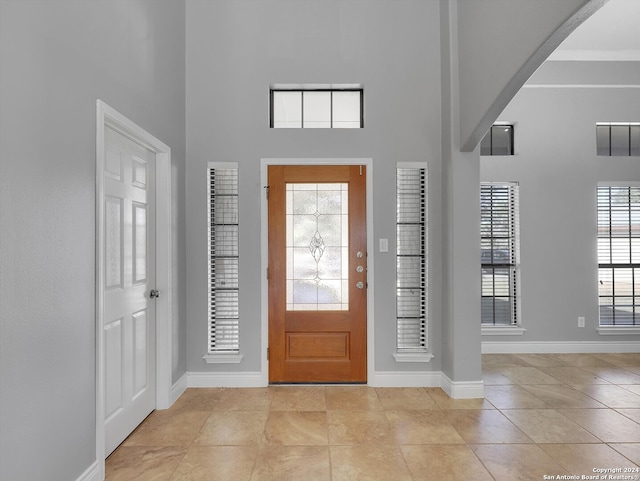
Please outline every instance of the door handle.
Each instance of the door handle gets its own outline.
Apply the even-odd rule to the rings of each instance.
[[[359,289],[363,289],[364,287],[364,283],[362,281],[358,281],[356,284],[356,287]]]
[[[152,289],[149,295],[151,299],[158,298],[160,297],[160,293],[158,290]]]

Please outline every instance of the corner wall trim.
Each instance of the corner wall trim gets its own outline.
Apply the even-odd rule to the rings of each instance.
[[[185,373],[172,385],[170,395],[170,404],[167,408],[171,407],[186,390],[188,386],[188,378],[187,373]]]
[[[267,387],[261,372],[186,372],[187,387],[203,388],[218,387],[238,388],[243,387]]]
[[[96,459],[75,481],[102,481],[103,478],[100,475],[99,464]]]
[[[453,381],[445,374],[441,372],[441,388],[453,399],[467,399],[484,398],[484,385],[483,381],[467,381],[459,382]]]
[[[640,352],[640,341],[616,341],[612,342],[598,341],[537,341],[519,342],[497,341],[486,341],[482,343],[482,354],[517,354],[540,353],[593,353]]]

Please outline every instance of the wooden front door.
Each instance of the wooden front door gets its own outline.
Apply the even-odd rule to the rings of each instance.
[[[277,166],[269,166],[269,218],[269,382],[299,382],[357,383],[367,381],[366,330],[367,281],[366,222],[366,166],[335,165]]]

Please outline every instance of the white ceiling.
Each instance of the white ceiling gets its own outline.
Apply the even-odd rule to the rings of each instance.
[[[611,0],[582,24],[568,37],[547,60],[617,60],[640,61],[640,0]]]

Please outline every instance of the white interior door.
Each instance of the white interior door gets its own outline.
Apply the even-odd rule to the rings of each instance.
[[[156,354],[155,349],[155,280],[155,153],[108,127],[105,130],[104,194],[104,318],[103,346],[105,373],[104,399],[105,413],[105,455],[110,454],[145,418],[155,407]]]

